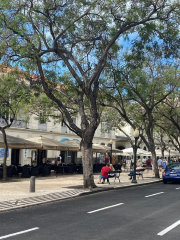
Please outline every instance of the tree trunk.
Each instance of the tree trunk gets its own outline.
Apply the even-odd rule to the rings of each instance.
[[[7,142],[6,133],[4,129],[1,129],[2,134],[3,132],[3,136],[5,147],[4,157],[3,164],[3,181],[6,181],[7,179],[7,173],[6,162],[7,158],[8,146]]]
[[[83,187],[86,188],[95,188],[96,186],[94,182],[93,169],[93,157],[92,148],[92,144],[88,144],[82,141],[81,142],[81,150],[82,154],[83,172]]]
[[[152,154],[152,158],[154,169],[155,174],[155,178],[160,178],[158,167],[156,155],[155,150],[154,148],[151,152]]]

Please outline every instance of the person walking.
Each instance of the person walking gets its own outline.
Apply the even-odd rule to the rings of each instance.
[[[163,159],[162,166],[163,169],[165,169],[167,165],[167,160],[165,159]]]
[[[162,160],[159,156],[157,163],[158,161],[158,168],[161,173],[162,165]]]
[[[144,168],[146,165],[146,160],[147,160],[145,156],[144,156],[142,160],[142,164]]]
[[[151,167],[151,161],[149,156],[148,159],[146,161],[146,166],[147,172],[148,174]]]

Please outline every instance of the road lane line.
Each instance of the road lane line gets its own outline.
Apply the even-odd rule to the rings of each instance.
[[[119,206],[125,203],[118,203],[120,204],[113,205],[106,207],[98,209],[93,211],[87,212],[88,213],[92,213],[100,211],[114,207]]]
[[[180,220],[176,222],[167,228],[157,234],[157,235],[162,236],[171,230],[176,227],[180,224]]]
[[[145,196],[145,197],[149,197],[161,194],[165,193],[164,192],[160,192],[155,194]]]
[[[32,231],[37,230],[40,228],[36,227],[34,228],[33,228],[26,230],[18,232],[11,234],[10,234],[0,237],[0,239],[4,239],[10,237],[22,234]]]
[[[180,189],[180,187],[178,188],[174,188],[176,189]]]

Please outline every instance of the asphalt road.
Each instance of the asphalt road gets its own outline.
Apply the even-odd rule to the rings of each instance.
[[[171,239],[176,240],[180,240],[180,184],[168,184],[158,183],[137,187],[103,192],[96,194],[80,197],[73,199],[55,202],[47,204],[21,209],[0,214],[0,239],[25,240],[44,240],[48,239],[57,240],[127,240],[154,240],[158,239],[169,240]]]

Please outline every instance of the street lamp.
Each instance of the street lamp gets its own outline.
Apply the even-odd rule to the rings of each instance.
[[[140,130],[136,129],[135,130],[133,133],[133,135],[135,139],[134,154],[134,167],[133,178],[131,182],[133,183],[137,183],[136,176],[136,160],[137,146],[137,141],[139,137],[139,131]]]
[[[112,163],[112,148],[113,140],[111,139],[109,143],[110,143],[111,149],[110,159],[110,163]]]
[[[170,147],[168,148],[169,152],[169,156],[168,163],[170,163],[170,154],[171,148]]]

